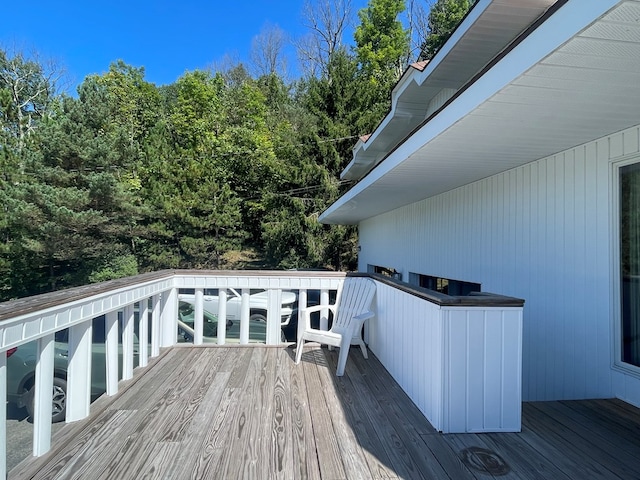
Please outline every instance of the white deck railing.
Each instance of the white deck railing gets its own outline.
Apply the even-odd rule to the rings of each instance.
[[[249,294],[251,289],[262,289],[268,292],[266,344],[276,345],[281,343],[281,299],[283,290],[296,290],[299,306],[307,306],[307,290],[320,290],[320,304],[327,304],[330,293],[340,287],[345,274],[326,272],[258,272],[166,271],[21,299],[0,304],[0,403],[7,404],[7,351],[33,341],[37,344],[35,364],[33,455],[39,457],[51,449],[51,393],[53,389],[55,334],[69,328],[66,412],[66,422],[78,421],[89,416],[91,393],[92,328],[94,318],[105,315],[106,395],[116,395],[119,381],[132,379],[134,371],[134,333],[137,327],[139,339],[151,338],[150,347],[144,340],[138,343],[138,368],[145,368],[150,357],[158,356],[161,348],[175,345],[178,340],[178,298],[180,289],[194,289],[196,293],[194,345],[203,342],[203,293],[205,289],[217,289],[220,297],[218,318],[226,318],[226,290],[232,288],[242,293],[241,335],[238,343],[249,343]],[[6,426],[6,409],[0,409],[0,478],[5,478],[7,445]],[[225,344],[226,322],[218,322],[217,344]],[[327,319],[326,313],[321,320],[326,329]],[[120,369],[119,356],[123,359]],[[150,317],[151,321],[139,321]],[[122,340],[121,348],[119,342],[120,333]]]
[[[33,455],[39,456],[49,451],[51,444],[51,394],[53,387],[55,333],[69,328],[66,422],[81,420],[89,416],[91,389],[92,330],[93,318],[105,315],[106,395],[117,394],[119,381],[131,379],[134,373],[134,344],[136,326],[140,340],[150,338],[150,343],[139,341],[138,368],[145,368],[150,357],[158,356],[161,348],[175,345],[178,340],[178,307],[180,290],[194,291],[194,344],[203,343],[203,298],[206,289],[216,289],[219,296],[217,318],[226,318],[225,292],[231,288],[241,293],[240,344],[249,343],[250,294],[253,289],[267,290],[266,345],[281,344],[281,300],[283,291],[297,291],[299,308],[307,305],[307,291],[320,290],[320,304],[328,304],[331,293],[340,289],[346,274],[330,272],[244,271],[164,271],[7,302],[0,304],[0,402],[7,403],[7,350],[33,341],[37,342],[34,407]],[[522,301],[499,296],[451,297],[415,288],[375,275],[377,287],[375,304],[376,316],[365,325],[365,342],[434,426],[441,431],[512,431],[520,429]],[[6,477],[6,409],[0,409],[0,478]],[[226,344],[225,321],[218,323],[217,344]],[[320,328],[327,329],[328,311],[321,312]]]

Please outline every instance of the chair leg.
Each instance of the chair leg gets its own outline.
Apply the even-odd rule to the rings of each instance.
[[[362,339],[360,339],[359,342],[358,342],[364,358],[367,359],[368,359],[367,349],[366,345]]]
[[[295,363],[299,365],[301,358],[302,354],[304,345],[304,341],[301,337],[298,341],[296,349],[296,356]]]
[[[339,376],[343,376],[348,356],[350,346],[348,342],[347,344],[340,347],[337,370],[336,375]]]

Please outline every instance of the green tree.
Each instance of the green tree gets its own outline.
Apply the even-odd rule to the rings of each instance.
[[[4,49],[0,49],[0,118],[2,122],[2,130],[17,139],[17,147],[20,149],[24,148],[27,136],[35,130],[40,119],[47,115],[50,106],[55,96],[57,85],[62,75],[61,69],[51,62],[44,64],[38,60],[37,55],[29,57],[22,52],[10,53]]]
[[[228,250],[240,248],[257,223],[251,216],[264,190],[273,187],[276,161],[270,142],[265,116],[267,110],[264,96],[256,86],[239,77],[237,82],[227,83],[222,75],[201,71],[184,74],[171,88],[164,91],[169,121],[168,128],[175,148],[165,144],[156,159],[149,159],[142,178],[144,196],[154,215],[150,224],[151,240],[145,247],[145,261],[151,268],[182,267],[219,268],[222,256]]]
[[[367,113],[367,85],[362,80],[357,61],[342,48],[333,53],[322,78],[309,78],[297,85],[295,97],[279,96],[282,100],[277,110],[280,123],[272,129],[276,153],[287,162],[286,180],[279,192],[266,196],[262,227],[265,252],[272,263],[282,268],[309,267],[353,268],[355,253],[350,247],[354,231],[333,226],[322,225],[317,221],[318,215],[336,199],[343,189],[336,178],[349,160],[353,143],[361,131],[371,128]],[[338,257],[329,252],[339,244],[350,253]]]
[[[139,194],[141,187],[138,171],[142,162],[144,150],[140,143],[154,122],[152,114],[158,115],[159,97],[152,86],[143,82],[140,71],[121,65],[104,76],[88,76],[78,90],[78,98],[60,96],[52,103],[51,114],[41,120],[37,131],[30,135],[26,145],[32,160],[24,165],[27,180],[11,189],[11,213],[6,229],[19,239],[10,246],[14,270],[21,269],[30,272],[20,284],[13,287],[14,291],[32,293],[137,273],[136,252],[141,238],[145,237],[142,221],[144,210]],[[128,105],[137,108],[140,104],[148,106],[136,114]],[[151,101],[144,104],[141,89]],[[155,111],[150,113],[148,105],[155,105]],[[141,115],[148,119],[140,122]]]
[[[428,18],[428,26],[427,37],[421,48],[420,60],[430,60],[447,40],[475,2],[475,0],[437,0],[432,6]]]
[[[399,79],[405,68],[405,61],[408,56],[409,46],[409,34],[398,17],[406,8],[404,0],[369,0],[368,6],[357,13],[361,23],[356,28],[354,35],[356,46],[356,53],[363,70],[372,81],[379,84],[383,88],[387,88]]]

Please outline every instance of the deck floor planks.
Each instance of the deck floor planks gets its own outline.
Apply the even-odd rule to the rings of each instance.
[[[433,456],[450,478],[457,480],[471,480],[476,478],[462,462],[459,456],[451,449],[443,435],[438,432],[428,434],[419,434],[426,447],[431,451]]]
[[[105,443],[109,443],[113,439],[125,434],[132,429],[133,425],[126,423],[133,416],[133,412],[121,412],[107,411],[102,413],[91,427],[83,431],[80,437],[69,443],[56,455],[54,461],[48,462],[45,466],[15,477],[16,478],[45,479],[55,478],[59,479],[72,478],[82,478],[82,474],[91,469],[105,464],[110,459],[95,454],[101,452]]]
[[[224,454],[219,457],[219,461],[212,465],[214,469],[210,478],[242,478],[239,471],[243,468],[245,444],[251,440],[248,431],[253,420],[251,412],[253,408],[248,400],[253,394],[258,382],[256,376],[248,374],[251,364],[255,365],[253,358],[254,355],[262,356],[263,352],[256,353],[257,349],[248,350],[248,355],[242,354],[238,365],[238,370],[234,370],[234,375],[229,379],[230,395],[229,400],[233,399],[233,404],[229,404],[230,409],[225,418],[225,430],[218,433],[227,439],[219,446],[224,450]],[[249,421],[249,428],[246,427]]]
[[[290,349],[258,347],[173,347],[141,374],[136,374],[115,397],[98,400],[99,410],[92,409],[91,421],[67,425],[53,438],[56,446],[63,437],[66,442],[49,455],[18,466],[8,478],[32,479],[103,478],[123,480],[145,478],[176,480],[219,478],[306,478],[315,479],[378,478],[488,479],[492,476],[468,469],[461,460],[460,450],[468,446],[479,446],[496,452],[511,466],[510,474],[494,478],[529,479],[640,478],[639,410],[615,400],[523,404],[523,433],[442,435],[433,430],[372,354],[366,361],[357,349],[350,356],[345,377],[334,377],[338,352],[311,346],[304,354],[305,361],[295,366]],[[412,469],[406,469],[406,460],[413,462]],[[244,418],[244,425],[239,429],[239,418]]]
[[[590,449],[589,461],[597,464],[599,471],[606,475],[616,475],[620,478],[640,478],[638,461],[640,449],[633,454],[627,452],[612,444],[612,439],[616,444],[615,437],[609,437],[608,441],[597,431],[584,427],[585,419],[575,417],[571,411],[567,412],[558,402],[536,402],[529,405],[543,413],[536,418],[543,418],[549,427],[564,439],[573,448],[584,451]]]
[[[326,403],[322,392],[323,386],[320,379],[316,358],[324,355],[320,349],[304,349],[301,362],[298,366],[304,369],[308,401],[316,448],[316,456],[319,467],[321,478],[338,479],[347,478],[342,461],[342,457],[331,419],[332,413]]]
[[[142,410],[138,416],[136,429],[120,444],[120,448],[113,452],[113,457],[118,460],[110,463],[106,469],[93,477],[97,480],[107,480],[134,475],[134,478],[139,478],[146,462],[155,448],[163,429],[167,425],[173,425],[182,405],[181,396],[190,390],[199,378],[198,373],[204,352],[194,348],[192,352],[186,349],[185,353],[179,352],[177,358],[183,358],[182,362],[177,362],[170,379],[155,391],[148,392],[148,389],[136,389],[137,402],[128,402],[149,407]],[[154,402],[150,402],[149,398],[158,398],[153,395],[162,395]],[[127,391],[123,397],[127,397],[134,394]]]
[[[247,421],[246,425],[250,426],[249,433],[249,441],[245,443],[244,448],[245,454],[238,471],[242,472],[242,476],[227,478],[268,478],[270,474],[270,460],[276,446],[272,440],[275,383],[276,377],[276,350],[259,349],[263,356],[257,357],[254,353],[255,369],[257,368],[259,373],[254,392],[247,399],[250,406],[247,410],[252,413],[252,421]]]
[[[627,451],[634,452],[640,447],[640,420],[637,413],[635,416],[629,415],[627,410],[616,407],[615,400],[604,401],[602,400],[587,400],[579,402],[565,402],[572,409],[589,417],[590,421],[597,424],[610,435],[613,434],[623,439],[626,446]]]
[[[570,478],[553,464],[541,453],[535,448],[536,440],[531,434],[529,430],[525,428],[522,432],[516,433],[482,434],[482,436],[488,448],[493,451],[498,452],[512,470],[514,470],[520,477],[530,479],[551,478],[555,480],[567,480]]]
[[[606,467],[599,463],[595,457],[600,455],[596,449],[592,449],[588,441],[558,425],[556,420],[543,413],[535,407],[535,403],[523,404],[523,412],[527,412],[527,415],[523,415],[523,427],[535,430],[542,435],[547,445],[546,451],[550,462],[557,464],[563,464],[570,461],[568,468],[573,471],[575,475],[579,475],[583,478],[596,479],[605,479],[618,478]],[[591,455],[585,456],[584,451],[590,451]]]
[[[403,390],[396,390],[397,384],[374,356],[369,354],[369,359],[364,359],[362,355],[357,354],[348,356],[360,370],[353,375],[367,376],[363,387],[370,397],[375,399],[378,406],[376,418],[372,418],[374,424],[379,423],[389,429],[391,436],[382,437],[383,442],[394,446],[392,460],[398,469],[407,468],[409,478],[443,478],[450,478],[429,449],[425,449],[425,445],[420,436],[422,434],[436,432]],[[398,463],[398,459],[403,467]]]
[[[563,447],[558,448],[558,444],[550,441],[546,434],[545,430],[541,428],[536,428],[535,422],[531,421],[535,418],[535,410],[523,410],[523,426],[519,438],[527,443],[523,446],[523,453],[542,457],[542,465],[549,465],[540,472],[540,478],[563,478],[578,479],[589,478],[580,466],[576,467],[575,459],[562,454]],[[563,473],[561,475],[554,475],[556,469]],[[545,476],[548,470],[552,473],[550,476]],[[500,434],[489,434],[495,437]]]
[[[369,359],[364,359],[359,350],[354,348],[354,354],[350,354],[348,363],[353,362],[358,368],[360,374],[366,377],[368,390],[372,392],[379,401],[384,402],[391,408],[400,414],[404,426],[419,434],[427,434],[436,433],[435,429],[415,405],[409,397],[380,362],[373,354],[369,355]],[[407,407],[411,404],[411,408]]]
[[[233,375],[233,365],[238,358],[234,355],[228,353],[217,374],[214,385],[210,388],[192,427],[191,437],[194,441],[188,443],[181,454],[180,462],[181,468],[175,472],[174,478],[183,480],[215,478],[216,472],[225,456],[230,454],[229,446],[234,418],[235,408],[240,398],[241,388],[233,385],[238,382],[231,382]],[[200,429],[204,434],[197,435]]]
[[[180,453],[183,447],[180,442],[156,442],[154,446],[146,460],[136,474],[135,478],[142,480],[165,480],[169,478],[168,474],[175,466],[174,460]]]
[[[153,358],[150,363],[154,368],[163,369],[168,368],[166,377],[154,375],[142,375],[136,382],[136,390],[135,394],[128,394],[126,388],[122,388],[119,384],[119,391],[111,402],[108,408],[115,410],[138,410],[145,408],[160,396],[163,388],[174,376],[179,374],[182,368],[174,369],[170,365],[180,366],[185,362],[185,358],[195,355],[195,352],[190,352],[186,349],[180,349],[176,348],[163,351],[162,354],[156,365]],[[141,404],[138,391],[142,391],[149,397],[146,402]],[[134,380],[138,371],[134,369]],[[101,397],[98,401],[104,400]]]
[[[271,421],[271,441],[272,447],[269,459],[270,472],[273,472],[274,478],[283,479],[290,478],[294,469],[293,462],[293,419],[291,414],[292,410],[291,374],[292,358],[286,348],[276,350],[275,376],[273,394],[273,407]]]
[[[33,460],[27,468],[21,469],[19,464],[17,470],[21,470],[21,478],[51,478],[51,475],[42,475],[43,469],[39,467],[45,457],[55,457],[57,462],[64,463],[72,456],[71,449],[76,449],[74,456],[81,456],[84,441],[105,444],[104,434],[125,434],[135,428],[135,424],[130,422],[123,428],[108,424],[116,412],[112,409],[114,398],[119,398],[128,391],[132,383],[144,378],[143,371],[134,371],[134,379],[123,382],[120,386],[120,397],[109,397],[104,395],[95,401],[91,408],[91,414],[92,422],[77,422],[66,425],[56,434],[52,449],[46,456]],[[150,361],[149,366],[161,368],[171,361],[174,351],[167,351]],[[55,467],[61,470],[65,467],[60,464]],[[98,442],[95,437],[102,437]]]
[[[332,355],[319,355],[315,357],[319,376],[323,387],[322,391],[329,410],[330,416],[346,476],[350,479],[371,479],[375,477],[370,470],[361,444],[356,437],[357,428],[351,423],[353,418],[348,412],[353,403],[354,398],[343,394],[345,389],[340,389],[340,385],[349,380],[344,377],[340,378],[335,375],[337,365],[331,362]]]
[[[311,419],[310,405],[304,371],[304,364],[291,366],[290,371],[291,405],[292,437],[293,461],[292,478],[303,480],[317,480],[321,479],[313,427]]]
[[[557,418],[556,423],[575,433],[598,451],[598,461],[603,464],[610,465],[609,469],[624,478],[640,478],[640,447],[636,447],[628,451],[629,442],[621,437],[610,435],[608,430],[605,430],[595,422],[591,422],[589,418],[564,405],[560,402],[538,402],[534,404],[536,408],[552,417]]]
[[[192,418],[195,416],[202,401],[216,376],[219,365],[223,363],[224,357],[222,353],[215,355],[201,355],[199,358],[202,363],[195,362],[188,375],[194,375],[193,382],[188,384],[180,384],[176,393],[180,396],[180,400],[176,404],[173,410],[177,410],[175,420],[170,424],[165,422],[165,424],[158,434],[159,441],[168,442],[182,441],[191,423]],[[224,352],[220,348],[217,352]]]
[[[361,394],[363,385],[361,377],[357,369],[347,362],[344,376],[335,378],[335,386],[340,397],[344,399],[343,403],[346,408],[349,425],[354,431],[357,442],[361,447],[373,479],[389,479],[398,478],[398,472],[403,476],[409,473],[406,469],[403,475],[402,461],[395,462],[400,464],[399,471],[391,467],[392,463],[386,448],[388,444],[392,450],[394,446],[381,439],[390,437],[390,435],[379,435],[380,426],[379,422],[371,421],[371,412],[381,409],[370,396]],[[329,355],[330,369],[337,369],[337,362],[333,362],[334,356]]]

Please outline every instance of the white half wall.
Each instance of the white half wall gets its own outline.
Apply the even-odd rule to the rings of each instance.
[[[523,400],[540,400],[618,397],[640,405],[640,376],[612,368],[614,360],[614,314],[618,301],[612,292],[615,235],[612,226],[611,196],[615,194],[612,180],[613,162],[640,156],[640,130],[635,127],[367,220],[360,223],[360,270],[366,271],[369,264],[397,269],[407,281],[410,272],[479,283],[484,291],[525,299],[523,335]]]

